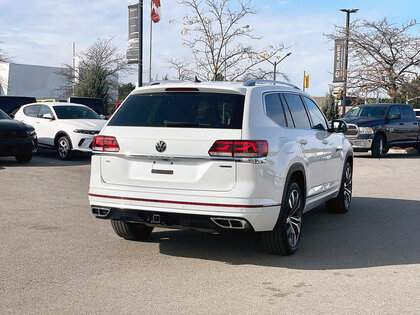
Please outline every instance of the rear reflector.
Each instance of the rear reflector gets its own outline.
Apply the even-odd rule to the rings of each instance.
[[[268,153],[268,144],[266,140],[217,140],[212,146],[208,152],[210,156],[230,157],[251,158],[266,157]]]
[[[166,88],[165,91],[172,92],[183,92],[181,91],[190,92],[197,92],[200,90],[197,88]]]
[[[93,151],[117,152],[119,152],[120,148],[118,143],[115,137],[109,136],[95,136],[93,141],[92,148]]]

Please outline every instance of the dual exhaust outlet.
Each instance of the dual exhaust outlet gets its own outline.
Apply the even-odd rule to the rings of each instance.
[[[109,213],[111,209],[110,208],[102,207],[92,207],[92,214],[98,217],[106,217]]]
[[[216,217],[211,217],[210,220],[218,226],[227,229],[233,229],[244,230],[249,228],[249,225],[247,221],[243,219],[232,218]]]

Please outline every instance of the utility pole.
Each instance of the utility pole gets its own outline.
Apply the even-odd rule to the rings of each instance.
[[[344,80],[342,96],[342,115],[345,115],[346,111],[346,100],[347,88],[348,66],[348,62],[349,40],[349,36],[350,18],[350,14],[353,13],[357,13],[359,9],[340,9],[341,12],[346,12],[346,24],[345,45],[345,49],[344,70]]]
[[[138,37],[139,41],[138,58],[138,87],[141,87],[143,84],[142,76],[143,68],[143,0],[139,0],[138,7]]]
[[[277,61],[272,62],[269,59],[263,58],[274,66],[274,71],[273,80],[276,81],[277,65],[287,57],[291,55],[292,53],[290,52],[288,53],[287,53],[284,57]]]
[[[72,94],[74,94],[74,91],[76,83],[76,46],[75,42],[72,42]]]

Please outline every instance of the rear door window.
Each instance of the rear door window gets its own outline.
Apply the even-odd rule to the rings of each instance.
[[[286,121],[282,105],[280,101],[279,94],[277,93],[269,93],[271,94],[266,94],[264,98],[265,102],[265,108],[267,116],[268,116],[275,122],[279,125],[285,127],[286,127]]]
[[[400,107],[401,115],[402,119],[407,120],[411,120],[415,119],[414,113],[412,109],[407,106],[402,105],[398,106]]]
[[[53,117],[53,114],[51,110],[48,106],[44,105],[42,105],[38,115],[38,117],[43,118],[41,117],[45,114],[51,114]]]
[[[311,129],[311,127],[309,119],[306,110],[302,101],[299,95],[295,94],[287,93],[283,93],[284,97],[289,107],[296,128],[307,129]]]
[[[114,115],[109,122],[108,126],[129,126],[152,127],[205,128],[241,129],[243,116],[244,104],[245,95],[215,93],[185,92],[166,92],[164,93],[155,93],[131,95]]]
[[[31,105],[24,108],[23,111],[26,116],[33,117],[37,117],[41,107],[41,105]]]

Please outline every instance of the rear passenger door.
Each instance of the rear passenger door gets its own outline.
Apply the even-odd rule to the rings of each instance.
[[[404,136],[404,141],[408,143],[406,144],[409,145],[414,144],[417,140],[417,136],[419,131],[418,122],[410,105],[399,105],[400,110],[401,114],[402,132]]]
[[[324,131],[313,129],[309,117],[302,100],[298,94],[288,93],[282,93],[282,99],[289,110],[295,127],[295,140],[300,148],[307,167],[306,171],[307,193],[308,197],[322,192],[322,188],[325,181],[325,163],[324,159],[325,155],[325,145],[323,141],[325,137]]]

